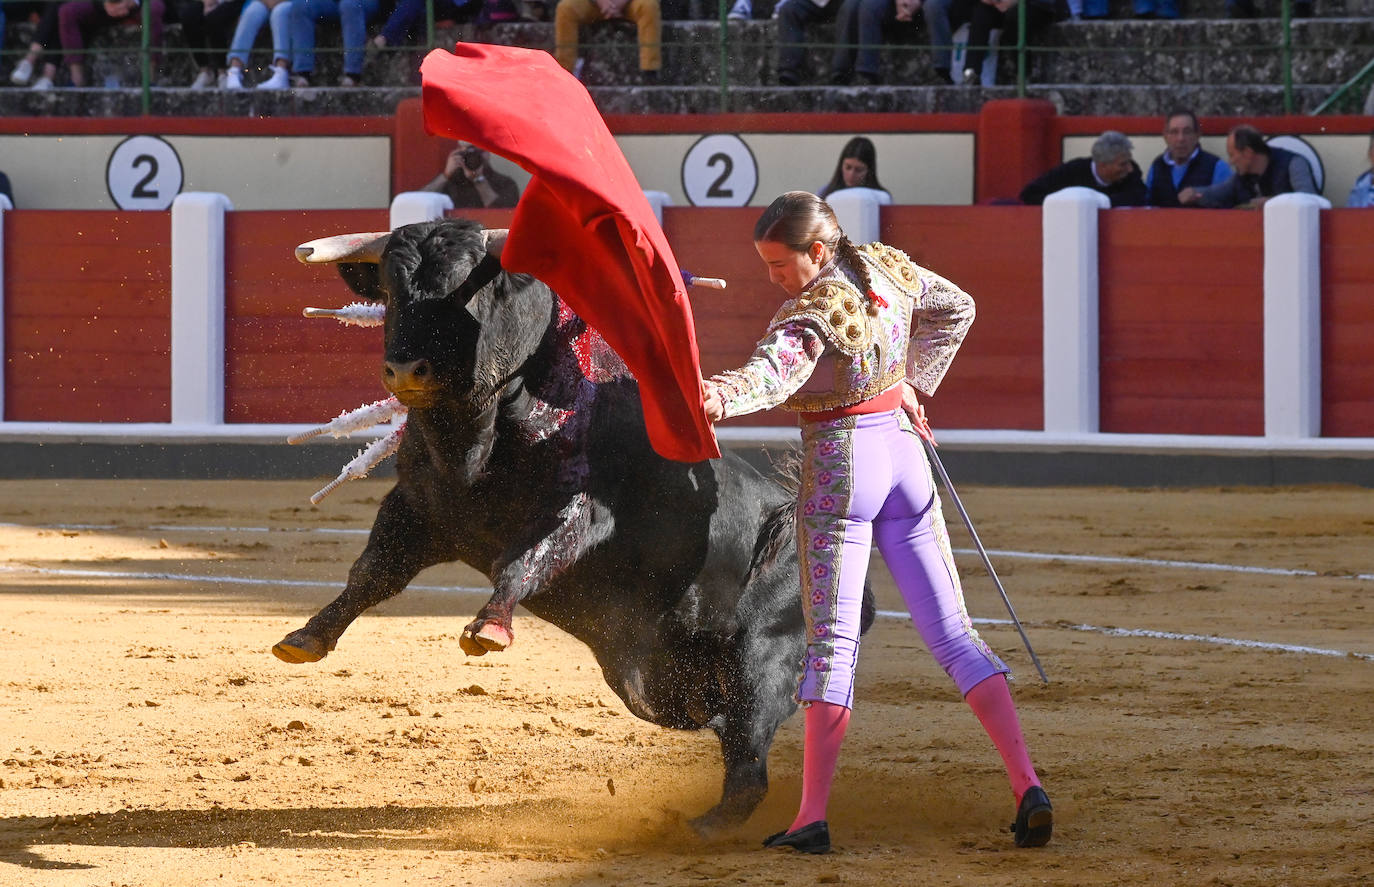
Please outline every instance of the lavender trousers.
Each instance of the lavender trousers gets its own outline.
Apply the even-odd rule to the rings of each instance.
[[[872,544],[876,541],[915,625],[932,654],[964,694],[989,677],[1009,670],[976,632],[967,613],[929,463],[919,440],[903,411],[898,410],[802,424],[803,462],[797,521],[798,549],[807,633],[807,651],[797,697],[802,702],[823,701],[852,708],[860,628],[860,607]]]

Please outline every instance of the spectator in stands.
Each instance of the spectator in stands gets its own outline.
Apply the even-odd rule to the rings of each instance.
[[[372,40],[372,46],[379,50],[391,46],[413,45],[426,19],[426,0],[397,0],[395,7],[387,18],[381,30]],[[433,0],[434,20],[468,21],[477,15],[482,5],[478,0]]]
[[[1113,207],[1126,206],[1142,206],[1146,204],[1146,190],[1139,168],[1132,159],[1132,144],[1126,136],[1117,131],[1106,131],[1093,143],[1090,157],[1077,158],[1055,167],[1026,185],[1020,195],[1021,203],[1039,206],[1049,194],[1074,186],[1091,188],[1108,196]]]
[[[1167,148],[1151,165],[1145,179],[1149,205],[1161,207],[1179,207],[1179,189],[1186,187],[1205,187],[1221,183],[1231,176],[1232,172],[1228,164],[1215,155],[1201,149],[1199,128],[1196,116],[1191,110],[1180,108],[1170,112],[1166,119],[1163,135]]]
[[[1318,193],[1309,162],[1296,153],[1267,144],[1263,135],[1253,126],[1243,124],[1232,128],[1227,139],[1227,154],[1234,175],[1222,183],[1202,188],[1186,188],[1179,192],[1180,203],[1211,208],[1260,208],[1272,196],[1285,193]]]
[[[256,87],[262,89],[282,89],[290,87],[290,24],[291,0],[249,0],[242,8],[230,45],[225,85],[229,89],[243,89],[243,72],[254,44],[263,24],[269,22],[273,46],[273,59],[272,74]]]
[[[1371,168],[1360,175],[1356,180],[1348,198],[1346,206],[1352,208],[1374,208],[1374,134],[1371,134],[1368,155]]]
[[[1017,0],[950,0],[948,8],[949,27],[951,32],[967,22],[969,26],[963,83],[967,85],[980,84],[982,67],[987,54],[992,30],[999,29],[1014,42],[1020,16],[1016,8]],[[1026,38],[1060,18],[1060,8],[1055,0],[1026,0]]]
[[[829,82],[835,85],[846,85],[854,81],[856,73],[860,82],[869,86],[882,82],[879,50],[883,41],[883,30],[893,6],[891,0],[789,0],[777,10],[778,54],[778,83],[787,86],[800,85],[805,64],[807,26],[833,20],[837,23]]]
[[[310,88],[315,64],[316,24],[320,21],[340,21],[343,47],[343,72],[338,82],[341,87],[354,87],[360,85],[365,55],[368,22],[378,14],[381,0],[293,0],[290,13],[290,40],[292,52],[293,86],[299,88]]]
[[[221,55],[229,46],[245,0],[181,0],[178,5],[178,17],[182,27],[183,37],[199,69],[190,87],[197,90],[219,85],[227,87],[227,70],[218,63]]]
[[[61,5],[56,2],[40,2],[37,6],[41,7],[41,17],[37,28],[28,48],[28,52],[14,67],[10,75],[11,82],[17,86],[27,85],[36,90],[53,89],[58,73],[58,57],[54,51],[59,45],[58,28],[58,11]],[[3,4],[13,7],[19,4]]]
[[[849,140],[842,149],[837,165],[829,182],[817,192],[818,196],[825,198],[837,191],[849,188],[869,188],[886,192],[879,183],[876,166],[876,150],[871,140],[865,137],[858,136]]]
[[[574,74],[580,74],[578,51],[580,26],[618,18],[626,19],[635,24],[637,29],[641,83],[653,84],[658,82],[662,62],[661,43],[662,17],[660,0],[559,0],[554,13],[555,56],[560,65]]]
[[[443,171],[421,190],[448,194],[456,208],[510,208],[517,204],[521,191],[513,179],[490,168],[488,153],[476,146],[460,142],[447,158]]]
[[[58,10],[58,23],[59,41],[63,51],[63,62],[67,66],[71,85],[75,87],[87,86],[86,46],[96,35],[117,25],[133,25],[142,23],[142,15],[139,0],[71,0],[61,4]],[[148,0],[150,7],[150,26],[149,43],[151,47],[160,48],[162,44],[163,19],[165,12],[164,0]]]

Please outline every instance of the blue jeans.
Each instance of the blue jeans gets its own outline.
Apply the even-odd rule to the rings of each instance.
[[[386,40],[387,46],[402,46],[410,44],[425,20],[425,0],[398,0],[393,11],[387,19],[380,32]],[[459,18],[465,12],[476,14],[480,5],[472,0],[434,0],[434,14],[436,20]]]
[[[1134,0],[1134,14],[1139,15],[1154,14],[1157,18],[1166,19],[1178,19],[1180,15],[1178,0]]]
[[[361,74],[365,55],[364,47],[367,36],[367,23],[379,10],[380,0],[292,0],[290,38],[293,57],[292,67],[295,73],[304,75],[313,72],[315,61],[316,21],[337,20],[341,23],[343,48],[343,73],[356,77]]]
[[[891,0],[843,0],[837,16],[836,42],[841,45],[836,47],[832,62],[832,74],[846,74],[852,70],[875,77],[881,72],[880,49],[883,44],[883,28],[892,6]]]
[[[269,21],[273,47],[273,61],[291,58],[290,47],[290,29],[289,20],[292,4],[289,0],[279,4],[270,10],[259,0],[249,0],[242,11],[231,43],[228,60],[237,60],[246,67],[249,55],[263,24]]]

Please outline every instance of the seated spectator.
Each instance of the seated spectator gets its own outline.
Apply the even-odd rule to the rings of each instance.
[[[245,0],[181,0],[178,6],[178,17],[182,27],[183,37],[199,69],[190,87],[197,90],[219,85],[227,85],[227,74],[219,62],[220,56],[229,46]]]
[[[836,168],[829,182],[816,193],[823,198],[843,189],[862,187],[886,192],[879,183],[876,167],[876,150],[871,140],[862,136],[852,138],[842,149]]]
[[[1348,198],[1346,206],[1352,208],[1374,208],[1374,134],[1372,134],[1367,154],[1371,168],[1360,175],[1356,180]]]
[[[658,83],[662,61],[661,42],[662,18],[660,0],[559,0],[554,13],[555,58],[562,67],[576,75],[580,74],[579,53],[579,26],[618,18],[626,19],[636,25],[639,49],[640,81],[647,84]]]
[[[63,51],[63,62],[67,65],[71,86],[82,87],[87,85],[86,57],[85,50],[90,40],[98,34],[115,26],[141,24],[142,14],[138,0],[72,0],[61,4],[58,10],[59,41]],[[152,47],[161,47],[165,8],[163,0],[148,0],[151,12],[149,42]]]
[[[443,171],[421,190],[448,194],[456,208],[508,208],[516,206],[520,195],[520,189],[513,179],[490,168],[488,153],[473,145],[460,142],[447,158]]]
[[[1090,157],[1073,159],[1050,170],[1026,185],[1020,193],[1021,203],[1040,206],[1048,195],[1063,189],[1076,186],[1091,188],[1108,196],[1112,206],[1142,206],[1146,204],[1146,189],[1139,168],[1132,159],[1132,144],[1126,136],[1117,131],[1106,131],[1093,144]]]
[[[372,40],[373,48],[383,49],[389,46],[404,46],[413,44],[426,18],[426,0],[397,0],[395,7],[387,18],[381,30]],[[434,20],[468,21],[477,15],[482,5],[478,0],[433,0]]]
[[[992,30],[1000,29],[1003,34],[1016,35],[1020,14],[1016,11],[1017,0],[950,0],[948,7],[948,27],[951,33],[967,22],[969,27],[963,82],[966,86],[980,84],[983,64],[988,52]],[[1027,0],[1026,15],[1026,30],[1027,38],[1061,17],[1057,0]]]
[[[282,89],[290,87],[290,22],[291,0],[249,0],[242,8],[230,45],[227,61],[228,66],[225,83],[227,89],[243,89],[243,73],[253,46],[264,23],[269,22],[273,46],[273,70],[269,78],[256,85],[261,89]]]
[[[1227,154],[1234,174],[1224,182],[1204,188],[1186,188],[1179,192],[1180,203],[1211,208],[1260,208],[1270,197],[1285,193],[1318,193],[1309,162],[1300,155],[1282,148],[1268,146],[1261,132],[1252,126],[1243,124],[1232,128],[1227,139]]]
[[[380,8],[380,0],[292,0],[290,15],[290,41],[292,52],[293,87],[310,88],[315,64],[316,22],[337,20],[341,23],[343,50],[343,72],[338,82],[341,87],[354,87],[360,85],[365,55],[368,22],[376,16]]]
[[[1145,181],[1149,205],[1161,207],[1179,207],[1179,189],[1186,187],[1205,187],[1221,183],[1230,177],[1232,172],[1228,164],[1215,155],[1200,149],[1198,120],[1190,109],[1176,109],[1167,116],[1163,135],[1167,148],[1150,166]]]
[[[893,6],[892,0],[825,0],[820,3],[809,0],[788,0],[777,9],[778,31],[778,83],[787,86],[800,85],[806,61],[807,26],[832,20],[837,22],[829,82],[835,85],[848,85],[857,77],[862,84],[874,85],[882,82],[879,48],[883,45],[883,33]],[[906,8],[897,7],[897,16],[906,15]]]

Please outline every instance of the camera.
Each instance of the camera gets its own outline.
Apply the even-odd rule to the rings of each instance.
[[[461,156],[463,164],[469,171],[477,171],[484,165],[484,155],[481,149],[474,146],[469,146],[463,149]]]

